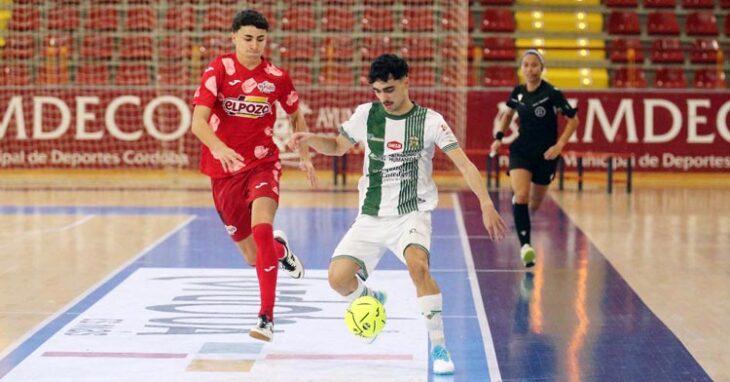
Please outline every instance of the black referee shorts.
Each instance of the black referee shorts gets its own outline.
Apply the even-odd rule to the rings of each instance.
[[[539,156],[533,155],[526,155],[518,151],[510,150],[509,159],[509,169],[524,169],[530,171],[532,174],[532,182],[541,185],[549,185],[554,178],[559,158],[552,160],[547,160],[542,157],[542,152]]]

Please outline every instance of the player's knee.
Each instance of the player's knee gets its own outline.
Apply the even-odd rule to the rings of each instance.
[[[335,268],[330,267],[328,274],[328,281],[331,288],[341,294],[344,295],[351,293],[353,291],[350,291],[351,287],[352,281],[354,281],[354,275],[350,275]]]
[[[529,189],[525,191],[521,190],[515,191],[514,196],[514,202],[517,204],[527,204],[529,200]]]
[[[419,284],[427,280],[430,276],[429,266],[427,261],[418,260],[410,262],[408,266],[409,274],[412,280],[415,284]]]

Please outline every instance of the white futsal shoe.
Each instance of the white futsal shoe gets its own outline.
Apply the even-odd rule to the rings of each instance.
[[[258,319],[256,326],[251,329],[249,335],[254,338],[262,341],[271,342],[273,339],[273,322],[268,319],[265,315],[261,315]]]
[[[273,234],[275,240],[283,245],[285,249],[285,255],[279,259],[281,266],[289,275],[291,277],[295,279],[301,279],[304,275],[304,267],[301,261],[293,254],[288,245],[288,241],[285,233],[281,230],[277,230],[273,232]]]
[[[455,367],[450,355],[448,351],[444,346],[440,345],[436,345],[432,351],[432,356],[433,362],[432,369],[434,374],[441,375],[449,375],[454,373]]]
[[[535,265],[535,261],[536,253],[533,247],[530,246],[530,244],[524,244],[520,251],[521,258],[524,265],[529,268]]]

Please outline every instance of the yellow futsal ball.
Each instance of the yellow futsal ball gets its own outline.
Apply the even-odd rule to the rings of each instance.
[[[386,314],[384,306],[375,298],[370,296],[363,296],[352,302],[345,312],[345,322],[349,330],[358,337],[371,338],[377,336],[384,327],[386,322]]]

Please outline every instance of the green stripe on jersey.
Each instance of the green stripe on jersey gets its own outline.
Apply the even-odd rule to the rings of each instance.
[[[367,143],[370,153],[367,172],[368,180],[368,186],[362,208],[361,213],[368,215],[377,216],[379,211],[382,198],[382,170],[384,166],[383,158],[385,139],[385,122],[386,124],[385,112],[381,104],[374,102],[369,112],[367,123]]]
[[[404,162],[400,167],[400,173],[401,181],[398,204],[398,213],[401,215],[418,210],[418,200],[417,189],[419,170],[419,158],[409,162]],[[404,154],[414,154],[423,150],[424,140],[424,130],[427,109],[415,106],[418,110],[413,113],[405,120],[404,149]]]

